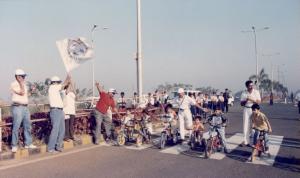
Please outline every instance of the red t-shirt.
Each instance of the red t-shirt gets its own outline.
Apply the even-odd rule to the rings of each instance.
[[[99,95],[100,93],[100,98],[98,102],[97,101],[96,109],[103,114],[106,114],[109,107],[113,108],[111,109],[115,108],[115,103],[113,99],[108,93],[104,92],[100,92]]]

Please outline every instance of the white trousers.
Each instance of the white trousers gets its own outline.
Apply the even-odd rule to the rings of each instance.
[[[244,144],[249,144],[250,142],[250,123],[251,125],[250,117],[252,114],[252,110],[251,108],[247,108],[245,107],[243,111],[243,133],[244,139],[243,137]]]
[[[181,139],[184,139],[185,137],[185,130],[186,128],[189,132],[189,136],[191,135],[193,126],[192,115],[190,110],[188,109],[186,109],[182,111],[179,111],[178,118],[179,116],[179,130]]]

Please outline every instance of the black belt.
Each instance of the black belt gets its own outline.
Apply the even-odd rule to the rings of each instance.
[[[54,107],[50,107],[50,109],[57,109],[62,110],[64,108]]]
[[[246,108],[251,108],[253,107],[243,106]]]
[[[22,106],[27,107],[29,105],[27,104],[23,104],[17,103],[13,103],[12,106]]]

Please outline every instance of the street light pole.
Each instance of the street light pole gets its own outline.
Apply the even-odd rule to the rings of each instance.
[[[136,1],[137,5],[137,51],[136,55],[137,69],[137,91],[138,89],[139,102],[140,102],[142,95],[143,90],[142,72],[142,46],[141,25],[141,4],[140,0],[138,0]]]
[[[270,27],[265,27],[260,29],[256,29],[254,25],[253,27],[252,25],[251,30],[243,31],[241,32],[246,33],[250,32],[253,33],[254,37],[254,44],[255,50],[256,66],[256,82],[255,82],[258,87],[259,85],[259,80],[258,82],[259,76],[258,77],[259,69],[258,59],[257,46],[257,41],[256,32],[262,31],[265,30],[270,29]]]
[[[254,35],[254,40],[255,50],[256,64],[256,79],[257,85],[259,85],[258,82],[258,61],[257,48],[256,35],[256,31],[254,26],[252,26],[252,30]]]
[[[95,59],[93,57],[92,62],[92,97],[91,106],[93,106],[95,93],[94,89],[95,83],[95,78],[94,63]],[[93,38],[95,29],[98,27],[96,26],[98,25],[94,24],[91,30],[91,46],[94,51],[94,40]]]
[[[274,69],[273,64],[272,57],[276,55],[280,55],[280,53],[278,52],[271,54],[263,54],[262,56],[268,57],[271,63],[271,91],[273,94],[273,86],[274,78],[274,74],[273,67]]]
[[[91,102],[91,103],[93,107],[95,92],[95,88],[94,90],[95,86],[95,56],[92,60],[92,81],[93,79],[92,84],[92,96],[93,94]],[[94,32],[98,26],[99,25],[94,24],[91,30],[91,46],[93,50],[95,50],[94,47]],[[109,27],[103,27],[100,29],[105,30],[109,29],[107,28]]]

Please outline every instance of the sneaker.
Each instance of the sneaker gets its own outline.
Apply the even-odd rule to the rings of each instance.
[[[34,149],[38,147],[32,144],[31,143],[28,147],[26,144],[25,149]]]
[[[17,146],[13,146],[11,151],[14,153],[16,153],[18,149],[18,147]]]
[[[59,153],[55,150],[48,150],[47,152],[51,154],[54,154]]]

